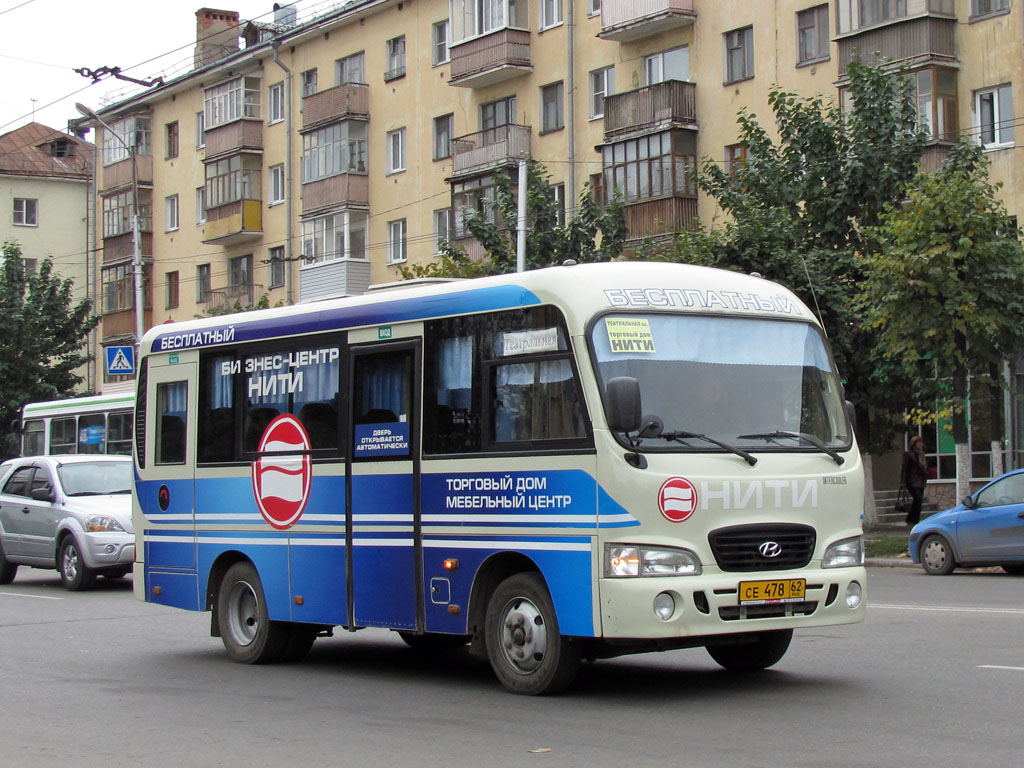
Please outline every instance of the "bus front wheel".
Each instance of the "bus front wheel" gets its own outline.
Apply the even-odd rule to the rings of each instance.
[[[777,663],[786,654],[794,632],[790,629],[754,633],[752,641],[734,645],[715,645],[707,646],[707,651],[716,662],[727,670],[737,672],[752,672],[765,669]]]
[[[272,663],[281,659],[288,647],[289,635],[286,625],[270,620],[263,589],[256,569],[249,562],[238,562],[228,569],[219,587],[216,610],[223,644],[231,658],[238,663],[257,664]]]
[[[486,647],[491,666],[502,685],[513,693],[528,695],[555,693],[567,687],[576,676],[580,663],[579,646],[560,634],[551,597],[541,577],[535,573],[520,573],[506,579],[498,585],[488,604],[485,622]]]

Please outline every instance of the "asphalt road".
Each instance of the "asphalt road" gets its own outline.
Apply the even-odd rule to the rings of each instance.
[[[236,766],[617,766],[963,766],[1019,765],[1024,749],[1019,702],[1024,686],[1024,579],[997,574],[961,572],[949,577],[928,577],[916,569],[871,568],[868,619],[863,625],[799,631],[787,656],[772,670],[744,678],[724,672],[700,649],[603,661],[585,668],[576,686],[559,697],[529,698],[505,694],[485,664],[460,653],[426,656],[410,650],[392,634],[374,629],[318,641],[307,661],[292,666],[250,667],[231,663],[208,631],[208,616],[135,602],[129,578],[88,593],[65,593],[55,573],[22,570],[12,585],[0,587],[0,755],[3,766]]]

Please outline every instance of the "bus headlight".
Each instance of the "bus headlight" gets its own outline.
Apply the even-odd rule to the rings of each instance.
[[[696,554],[689,550],[669,548],[657,548],[625,544],[606,544],[605,576],[610,578],[646,576],[676,576],[699,575],[702,571],[701,563]]]
[[[864,564],[864,550],[863,535],[839,541],[832,544],[826,549],[822,561],[822,568],[833,568],[858,566]]]

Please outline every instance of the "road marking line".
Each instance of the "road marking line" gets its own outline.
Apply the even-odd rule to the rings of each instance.
[[[933,612],[974,613],[986,613],[1007,614],[1024,615],[1024,609],[1007,609],[985,608],[957,607],[935,607],[904,605],[886,604],[878,604],[868,602],[868,608],[875,608]]]
[[[1024,672],[1024,667],[1014,666],[992,665],[979,665],[978,668],[983,669],[1003,670],[1012,671],[1019,671]]]
[[[8,596],[39,599],[50,600],[61,600],[65,598],[60,597],[37,595],[33,595],[17,593],[14,592],[0,591],[0,596]]]

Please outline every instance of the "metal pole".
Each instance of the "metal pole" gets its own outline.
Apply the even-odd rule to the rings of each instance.
[[[518,210],[517,233],[517,272],[525,272],[526,235],[527,217],[527,163],[526,159],[520,159],[518,169]]]

